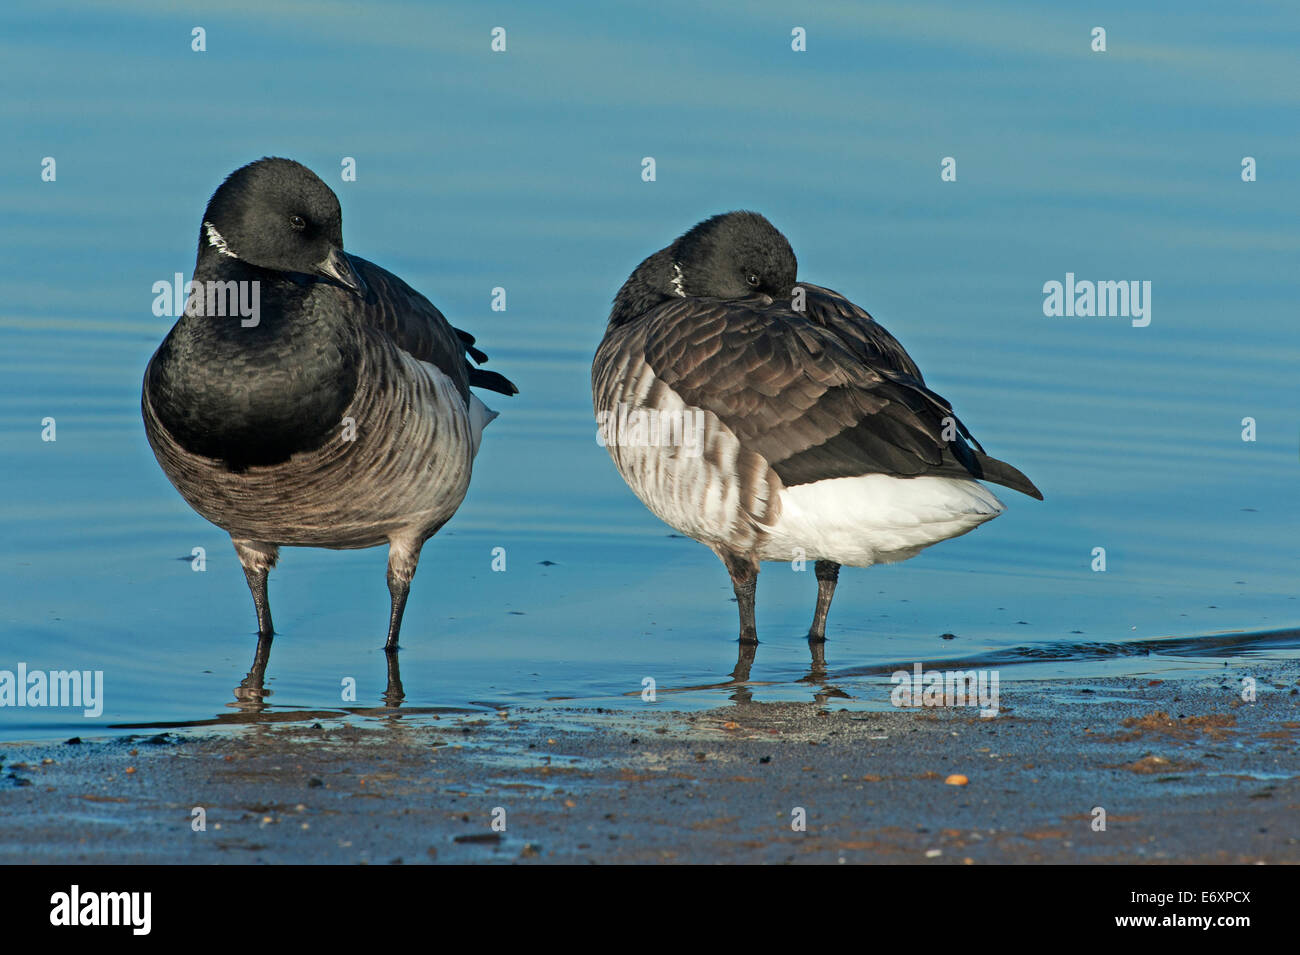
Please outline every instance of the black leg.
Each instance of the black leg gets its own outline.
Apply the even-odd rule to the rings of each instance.
[[[810,642],[819,643],[825,641],[825,630],[828,613],[835,589],[841,565],[830,560],[818,560],[815,565],[815,573],[818,583],[818,594],[814,617],[808,636]]]
[[[390,539],[387,581],[391,600],[390,619],[385,649],[388,653],[392,653],[398,650],[398,638],[409,593],[410,583],[415,573],[424,540],[400,539]]]
[[[259,637],[268,637],[273,635],[274,631],[268,597],[268,586],[269,568],[256,569],[245,567],[244,571],[255,606]]]
[[[383,699],[387,707],[394,708],[400,707],[405,698],[400,674],[399,657],[396,652],[387,652],[386,656],[387,664],[387,684]]]
[[[392,653],[398,649],[398,638],[406,604],[409,593],[409,579],[403,580],[396,576],[390,571],[388,578],[388,585],[391,601],[390,620],[385,648],[387,652]]]
[[[268,577],[278,558],[278,547],[274,545],[244,540],[236,540],[231,538],[245,574],[254,603],[257,617],[259,637],[271,637],[274,633],[268,596]]]
[[[758,563],[751,558],[725,552],[718,552],[731,577],[738,605],[740,620],[740,633],[739,638],[741,643],[757,643],[755,613],[755,600]]]

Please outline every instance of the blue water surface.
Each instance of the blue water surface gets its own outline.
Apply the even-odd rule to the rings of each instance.
[[[661,689],[656,706],[710,707],[735,698],[736,614],[727,577],[711,552],[659,523],[624,486],[594,436],[588,370],[615,292],[635,264],[705,216],[737,207],[762,211],[791,239],[803,279],[840,289],[892,330],[992,454],[1017,464],[1046,492],[1042,504],[1008,491],[1002,518],[901,565],[844,571],[832,613],[825,671],[807,683],[813,574],[766,564],[759,583],[759,647],[746,692],[758,699],[808,699],[834,685],[837,705],[888,705],[881,674],[916,661],[980,660],[1035,677],[1197,673],[1229,663],[1243,671],[1300,650],[1298,514],[1300,166],[1300,11],[1291,3],[1092,3],[1086,11],[1032,3],[498,3],[494,4],[234,2],[214,6],[17,0],[0,10],[0,341],[0,668],[103,670],[105,712],[0,707],[0,740],[93,735],[247,715],[232,692],[249,669],[255,644],[253,608],[228,538],[185,506],[152,459],[138,415],[140,375],[172,320],[152,315],[153,283],[191,272],[203,205],[226,173],[262,155],[291,156],[318,171],[341,197],[346,248],[397,272],[473,334],[522,394],[499,398],[464,507],[425,549],[403,629],[402,685],[411,712],[522,705],[640,706],[647,676]],[[263,716],[302,717],[384,706],[385,552],[286,551],[271,583],[278,635],[266,674]],[[1151,319],[1045,317],[1044,282],[1078,279],[1151,281]],[[1107,29],[1107,51],[1092,51],[1092,27]],[[506,52],[491,51],[492,28],[506,29]],[[956,159],[957,181],[940,180],[943,158]],[[507,311],[489,308],[496,286],[507,289]],[[791,50],[793,28],[806,30],[807,52]],[[1242,181],[1243,157],[1255,159],[1257,182]],[[356,159],[356,182],[341,179],[344,156]],[[57,161],[55,182],[41,180],[45,156]],[[191,50],[194,27],[205,29],[206,52]],[[203,573],[187,560],[197,546],[208,555]],[[57,441],[42,441],[43,419],[55,419]],[[493,549],[505,548],[506,571],[492,571]]]

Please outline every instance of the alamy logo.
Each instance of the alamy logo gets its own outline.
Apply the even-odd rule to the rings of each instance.
[[[614,446],[637,447],[682,447],[687,457],[696,458],[701,457],[705,419],[702,409],[683,409],[668,411],[653,409],[631,408],[621,401],[616,410],[602,410],[597,412],[597,443],[602,447]]]
[[[1129,317],[1133,327],[1147,327],[1151,321],[1151,281],[1126,280],[1104,281],[1076,280],[1074,272],[1067,272],[1064,283],[1057,281],[1048,281],[1041,287],[1044,295],[1043,314],[1049,317]]]
[[[29,672],[25,662],[18,662],[16,671],[0,670],[0,707],[81,707],[86,718],[97,718],[103,712],[103,671],[54,670]]]
[[[240,317],[242,328],[256,327],[260,322],[260,281],[225,281],[209,280],[205,282],[183,282],[183,273],[174,273],[173,283],[161,280],[153,284],[152,289],[155,296],[152,306],[153,315],[160,317],[196,316],[221,317]]]
[[[51,897],[50,924],[54,926],[130,926],[136,936],[147,935],[151,932],[151,892],[82,892],[75,883],[68,892],[56,892]]]
[[[914,664],[913,671],[900,670],[891,674],[891,682],[895,684],[890,701],[896,707],[939,707],[980,706],[980,717],[989,718],[997,716],[999,709],[999,672],[995,670],[943,671],[938,670],[924,671],[920,662]]]

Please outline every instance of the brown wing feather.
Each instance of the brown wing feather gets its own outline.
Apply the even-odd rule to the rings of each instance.
[[[900,476],[936,475],[983,478],[1041,498],[1037,488],[1015,468],[985,456],[953,414],[949,403],[926,387],[917,368],[900,344],[865,312],[832,291],[807,284],[806,310],[797,313],[788,303],[756,298],[734,302],[694,298],[665,302],[642,317],[647,326],[646,360],[656,374],[689,404],[715,413],[741,440],[744,446],[765,458],[787,486],[872,473]],[[949,418],[956,433],[954,441],[943,440]]]
[[[514,394],[518,391],[513,384],[498,374],[473,367],[467,359],[467,353],[477,361],[485,361],[487,356],[474,347],[474,336],[452,327],[440,311],[424,296],[395,275],[360,257],[349,255],[351,262],[367,286],[367,293],[361,309],[362,318],[368,325],[385,333],[394,343],[417,359],[430,363],[449,376],[464,399],[468,400],[470,386],[483,387],[505,394]]]

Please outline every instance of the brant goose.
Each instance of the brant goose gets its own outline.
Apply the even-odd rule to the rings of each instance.
[[[428,300],[392,273],[343,251],[340,204],[333,191],[309,169],[285,158],[265,158],[234,171],[212,195],[202,221],[192,294],[185,310],[152,358],[143,377],[142,411],[147,437],[161,468],[192,508],[230,534],[253,597],[261,637],[273,634],[266,582],[282,545],[359,549],[387,543],[391,606],[386,649],[395,650],[409,588],[423,544],[450,519],[466,494],[483,427],[496,416],[470,390],[471,385],[510,395],[518,391],[506,378],[471,366],[486,359],[470,335],[452,327]]]
[[[937,542],[964,534],[1001,513],[1003,505],[977,478],[1043,498],[1031,481],[1014,467],[986,455],[944,398],[930,390],[904,348],[863,310],[837,293],[796,279],[796,258],[787,240],[765,217],[752,212],[734,212],[709,218],[642,262],[618,292],[591,374],[600,437],[625,481],[656,517],[711,548],[728,568],[739,604],[741,643],[756,642],[754,599],[760,561],[814,560],[818,594],[809,640],[824,641],[826,620],[841,565],[862,566],[905,560]]]

